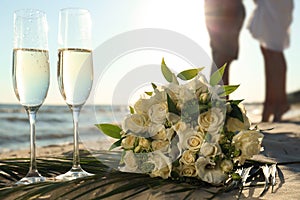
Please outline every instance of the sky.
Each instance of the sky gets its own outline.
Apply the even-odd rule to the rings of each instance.
[[[209,45],[209,39],[204,20],[203,0],[101,0],[2,0],[0,8],[0,23],[1,27],[0,40],[0,103],[5,103],[14,104],[18,102],[13,90],[11,73],[12,69],[13,27],[13,11],[24,8],[36,8],[44,11],[47,15],[49,30],[50,75],[51,77],[49,91],[44,104],[64,104],[63,98],[61,97],[57,83],[56,73],[57,67],[57,40],[58,14],[60,9],[68,7],[79,7],[87,9],[91,12],[93,24],[93,49],[96,49],[104,43],[114,37],[125,32],[145,28],[163,29],[175,32],[188,38],[203,48],[207,55],[211,57],[211,51]],[[240,88],[230,97],[233,99],[245,99],[245,102],[263,102],[265,89],[264,82],[264,70],[263,59],[260,51],[258,42],[252,38],[246,27],[250,16],[254,8],[254,4],[252,0],[244,0],[246,11],[246,19],[240,35],[240,44],[239,59],[233,62],[230,70],[230,83],[235,85],[240,84]],[[111,63],[121,66],[123,71],[119,76],[116,72],[105,73],[102,78],[107,80],[107,82],[96,82],[93,84],[101,84],[102,91],[93,96],[97,104],[107,104],[111,103],[111,97],[116,89],[113,83],[117,82],[129,71],[133,69],[128,66],[139,65],[139,63],[145,64],[145,58],[152,59],[151,63],[156,63],[160,64],[162,56],[169,58],[169,63],[173,65],[186,63],[167,52],[156,51],[154,56],[149,56],[151,52],[145,51],[136,52],[134,56],[130,54],[121,56],[119,60]],[[293,22],[291,28],[291,45],[285,52],[288,67],[287,78],[287,91],[290,92],[300,90],[300,83],[299,79],[300,71],[299,63],[300,49],[300,5],[299,1],[294,1]]]

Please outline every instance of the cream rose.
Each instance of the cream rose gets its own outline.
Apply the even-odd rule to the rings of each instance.
[[[250,122],[248,118],[244,113],[243,116],[243,121],[245,122],[243,122],[236,118],[230,117],[228,118],[226,123],[226,127],[229,132],[235,132],[243,130],[248,130],[250,127]]]
[[[212,108],[206,112],[200,114],[198,118],[198,123],[200,128],[209,133],[213,135],[217,133],[222,127],[224,123],[225,115],[225,113],[219,108]]]
[[[150,148],[150,144],[151,144],[149,140],[145,138],[139,138],[139,146],[140,146],[145,149],[149,149]]]
[[[179,149],[183,149],[183,150],[187,149],[193,151],[198,151],[200,148],[204,140],[204,136],[201,133],[194,130],[190,128],[189,128],[182,132],[177,132],[179,137],[179,145],[178,143]]]
[[[173,127],[174,130],[179,133],[182,132],[186,131],[186,130],[188,127],[186,123],[182,121],[180,121],[176,123]]]
[[[206,142],[204,143],[203,143],[200,150],[200,154],[204,156],[205,157],[212,157],[218,155],[220,155],[222,152],[221,148],[218,143],[210,143]]]
[[[152,104],[152,101],[149,99],[144,98],[140,98],[134,105],[134,109],[137,114],[143,115],[147,115],[149,109]]]
[[[127,135],[122,141],[121,146],[125,149],[132,149],[134,148],[135,140],[136,142],[136,137],[132,135]]]
[[[152,122],[158,124],[164,124],[166,122],[166,118],[168,111],[168,107],[166,102],[161,103],[155,104],[150,107],[148,111],[148,115],[151,121]]]
[[[195,161],[196,157],[195,152],[194,152],[190,150],[185,150],[182,154],[181,159],[180,157],[179,161],[186,165],[191,165],[195,163]]]
[[[197,176],[197,172],[195,166],[196,165],[182,165],[180,169],[180,175],[182,176],[191,177],[195,177]]]
[[[169,141],[165,140],[156,140],[152,141],[152,147],[153,151],[159,150],[163,152],[167,152],[169,147],[169,143],[170,145]]]
[[[240,131],[238,134],[233,137],[232,142],[234,144],[235,148],[240,150],[241,151],[241,155],[237,158],[236,158],[242,165],[245,161],[245,160],[250,158],[254,155],[255,155],[259,154],[261,147],[262,140],[264,136],[263,135],[263,134],[257,131],[253,130],[243,130],[245,131]]]
[[[128,115],[123,121],[122,125],[122,129],[126,132],[129,132],[133,134],[138,136],[142,134],[140,133],[145,133],[147,131],[146,122],[146,117],[145,119],[144,115],[136,114],[131,114],[133,115]]]
[[[218,165],[217,167],[216,165],[213,161],[208,158],[203,157],[199,157],[195,163],[195,165],[198,177],[202,180],[209,183],[217,185],[221,184],[222,182],[226,180],[227,176]]]

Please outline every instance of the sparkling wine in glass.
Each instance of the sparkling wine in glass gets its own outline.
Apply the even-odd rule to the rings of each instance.
[[[74,136],[73,140],[74,144],[73,155],[73,166],[69,171],[56,177],[57,180],[71,180],[81,177],[83,177],[94,175],[83,170],[80,165],[79,146],[78,140],[79,140],[78,126],[80,110],[88,98],[93,85],[93,63],[91,45],[91,17],[88,10],[76,8],[61,9],[59,15],[59,26],[58,43],[59,47],[58,52],[58,64],[57,75],[60,91],[66,103],[72,112],[73,120]]]
[[[48,36],[47,38],[48,29],[46,17],[45,13],[39,10],[31,9],[22,9],[14,12],[14,38],[13,61],[13,65],[12,76],[14,89],[16,96],[20,103],[25,109],[28,115],[30,126],[30,167],[27,175],[15,184],[27,184],[44,181],[47,179],[40,175],[37,169],[36,158],[36,146],[35,142],[36,138],[35,133],[36,113],[46,98],[49,86],[50,74],[48,48]]]

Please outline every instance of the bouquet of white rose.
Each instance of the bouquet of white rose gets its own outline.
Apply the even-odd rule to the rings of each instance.
[[[110,124],[98,124],[99,129],[108,136],[118,139],[109,149],[120,147],[123,151],[120,167],[120,171],[142,173],[146,173],[153,177],[172,178],[176,179],[187,177],[193,177],[217,186],[230,178],[236,180],[242,178],[237,170],[245,161],[255,155],[260,153],[263,134],[256,129],[250,129],[250,123],[245,110],[241,104],[241,100],[226,100],[227,95],[238,89],[238,85],[218,85],[221,80],[226,64],[212,75],[209,82],[200,72],[203,68],[197,68],[183,71],[176,76],[167,66],[163,58],[161,66],[162,73],[169,83],[161,86],[152,83],[153,91],[144,93],[135,104],[129,107],[131,112],[122,122],[121,126]]]

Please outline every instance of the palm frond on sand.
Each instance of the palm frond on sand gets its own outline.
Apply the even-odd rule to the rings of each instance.
[[[274,169],[276,169],[276,165],[257,162],[252,162],[242,170],[244,178],[239,182],[232,181],[225,186],[216,187],[194,179],[166,180],[159,178],[152,178],[147,175],[121,172],[107,166],[112,166],[112,162],[119,162],[115,158],[118,154],[111,152],[99,152],[96,157],[85,154],[81,159],[81,164],[84,169],[89,172],[95,174],[94,176],[82,178],[66,182],[60,182],[54,181],[54,177],[67,171],[71,166],[71,160],[64,158],[50,158],[38,159],[38,168],[40,173],[44,176],[49,178],[47,182],[21,186],[15,186],[14,183],[23,177],[28,171],[29,159],[10,159],[0,160],[0,197],[4,199],[151,199],[164,199],[168,198],[193,199],[200,196],[203,199],[212,199],[220,195],[238,199],[243,189],[247,187],[253,187],[253,182],[258,187],[263,188],[262,196],[268,189],[275,184]],[[97,156],[103,157],[100,162]]]

